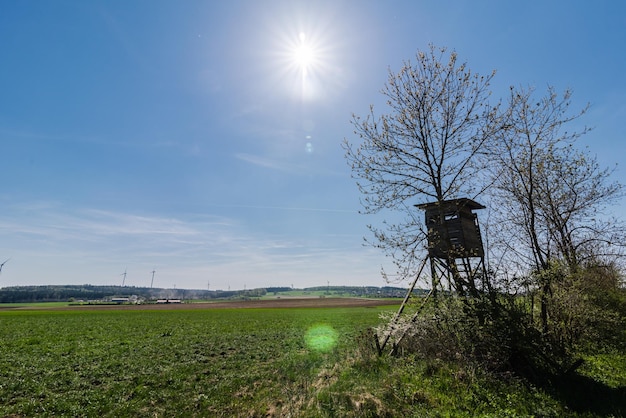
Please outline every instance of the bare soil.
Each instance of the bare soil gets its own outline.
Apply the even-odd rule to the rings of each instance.
[[[159,304],[151,303],[136,305],[86,305],[62,307],[55,309],[104,310],[163,310],[182,309],[186,310],[193,309],[217,309],[276,308],[308,308],[341,307],[369,307],[395,305],[400,304],[401,300],[387,299],[347,298],[292,298],[280,299],[271,299],[236,301],[203,302],[191,303],[168,303]]]

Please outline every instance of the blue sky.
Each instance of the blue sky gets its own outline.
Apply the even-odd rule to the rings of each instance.
[[[154,268],[154,287],[237,289],[271,286],[386,285],[380,274],[381,266],[389,266],[380,252],[361,244],[368,224],[382,219],[359,215],[359,195],[343,155],[342,139],[352,139],[351,113],[365,114],[370,104],[383,111],[382,89],[389,68],[396,69],[430,43],[454,49],[472,70],[482,73],[498,70],[493,86],[494,97],[503,97],[510,85],[574,89],[573,111],[591,103],[590,112],[578,122],[596,128],[582,140],[604,165],[619,164],[614,178],[626,184],[624,167],[626,98],[626,5],[613,1],[289,1],[31,1],[0,1],[0,180],[0,262],[10,258],[0,274],[0,286],[50,284],[121,284],[126,269],[126,286],[149,286]],[[295,58],[298,46],[305,44],[312,52],[305,71]]]

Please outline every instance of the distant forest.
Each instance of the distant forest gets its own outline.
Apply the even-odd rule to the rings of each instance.
[[[307,291],[316,294],[322,292],[330,296],[377,297],[404,297],[407,290],[403,288],[395,287],[320,286],[301,289],[295,289],[288,287],[272,287],[233,291],[188,289],[172,289],[120,286],[72,285],[47,285],[43,286],[19,286],[0,288],[0,303],[64,302],[83,301],[105,301],[117,297],[125,297],[136,296],[147,301],[161,299],[202,300],[221,299],[238,299],[253,298],[287,292],[306,296]]]

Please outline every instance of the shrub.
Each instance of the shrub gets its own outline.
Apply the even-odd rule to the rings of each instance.
[[[549,274],[551,282],[550,292],[544,296],[547,323],[536,314],[532,293],[517,296],[501,294],[496,297],[463,298],[451,295],[440,297],[427,313],[409,318],[388,321],[377,329],[378,337],[389,334],[396,354],[414,354],[423,359],[450,361],[481,369],[493,373],[508,374],[512,373],[538,383],[573,372],[582,364],[582,357],[585,352],[625,348],[626,338],[626,292],[620,285],[620,276],[614,266],[589,265],[570,274],[558,263],[542,274]]]

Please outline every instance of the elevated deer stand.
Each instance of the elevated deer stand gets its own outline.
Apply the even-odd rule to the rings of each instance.
[[[481,290],[486,290],[487,282],[484,278],[485,269],[483,244],[477,217],[473,210],[484,209],[484,206],[470,199],[463,198],[453,200],[417,205],[415,206],[425,211],[425,220],[428,232],[428,256],[430,260],[433,288],[437,289],[435,283],[448,283],[448,291],[452,291],[462,296],[478,297]],[[477,286],[476,279],[482,278],[480,290]]]
[[[479,297],[481,292],[488,291],[489,283],[485,276],[484,250],[477,216],[472,210],[484,209],[484,206],[470,199],[462,198],[452,200],[416,205],[416,207],[425,211],[425,222],[427,229],[428,255],[422,263],[417,275],[412,283],[402,304],[389,325],[389,329],[382,342],[376,339],[379,355],[383,352],[399,319],[428,260],[430,260],[431,274],[431,289],[421,306],[414,315],[410,322],[415,321],[428,298],[437,292],[439,287],[447,285],[447,290],[462,296]],[[407,332],[403,332],[394,344],[394,350]],[[479,278],[480,285],[476,286]]]

